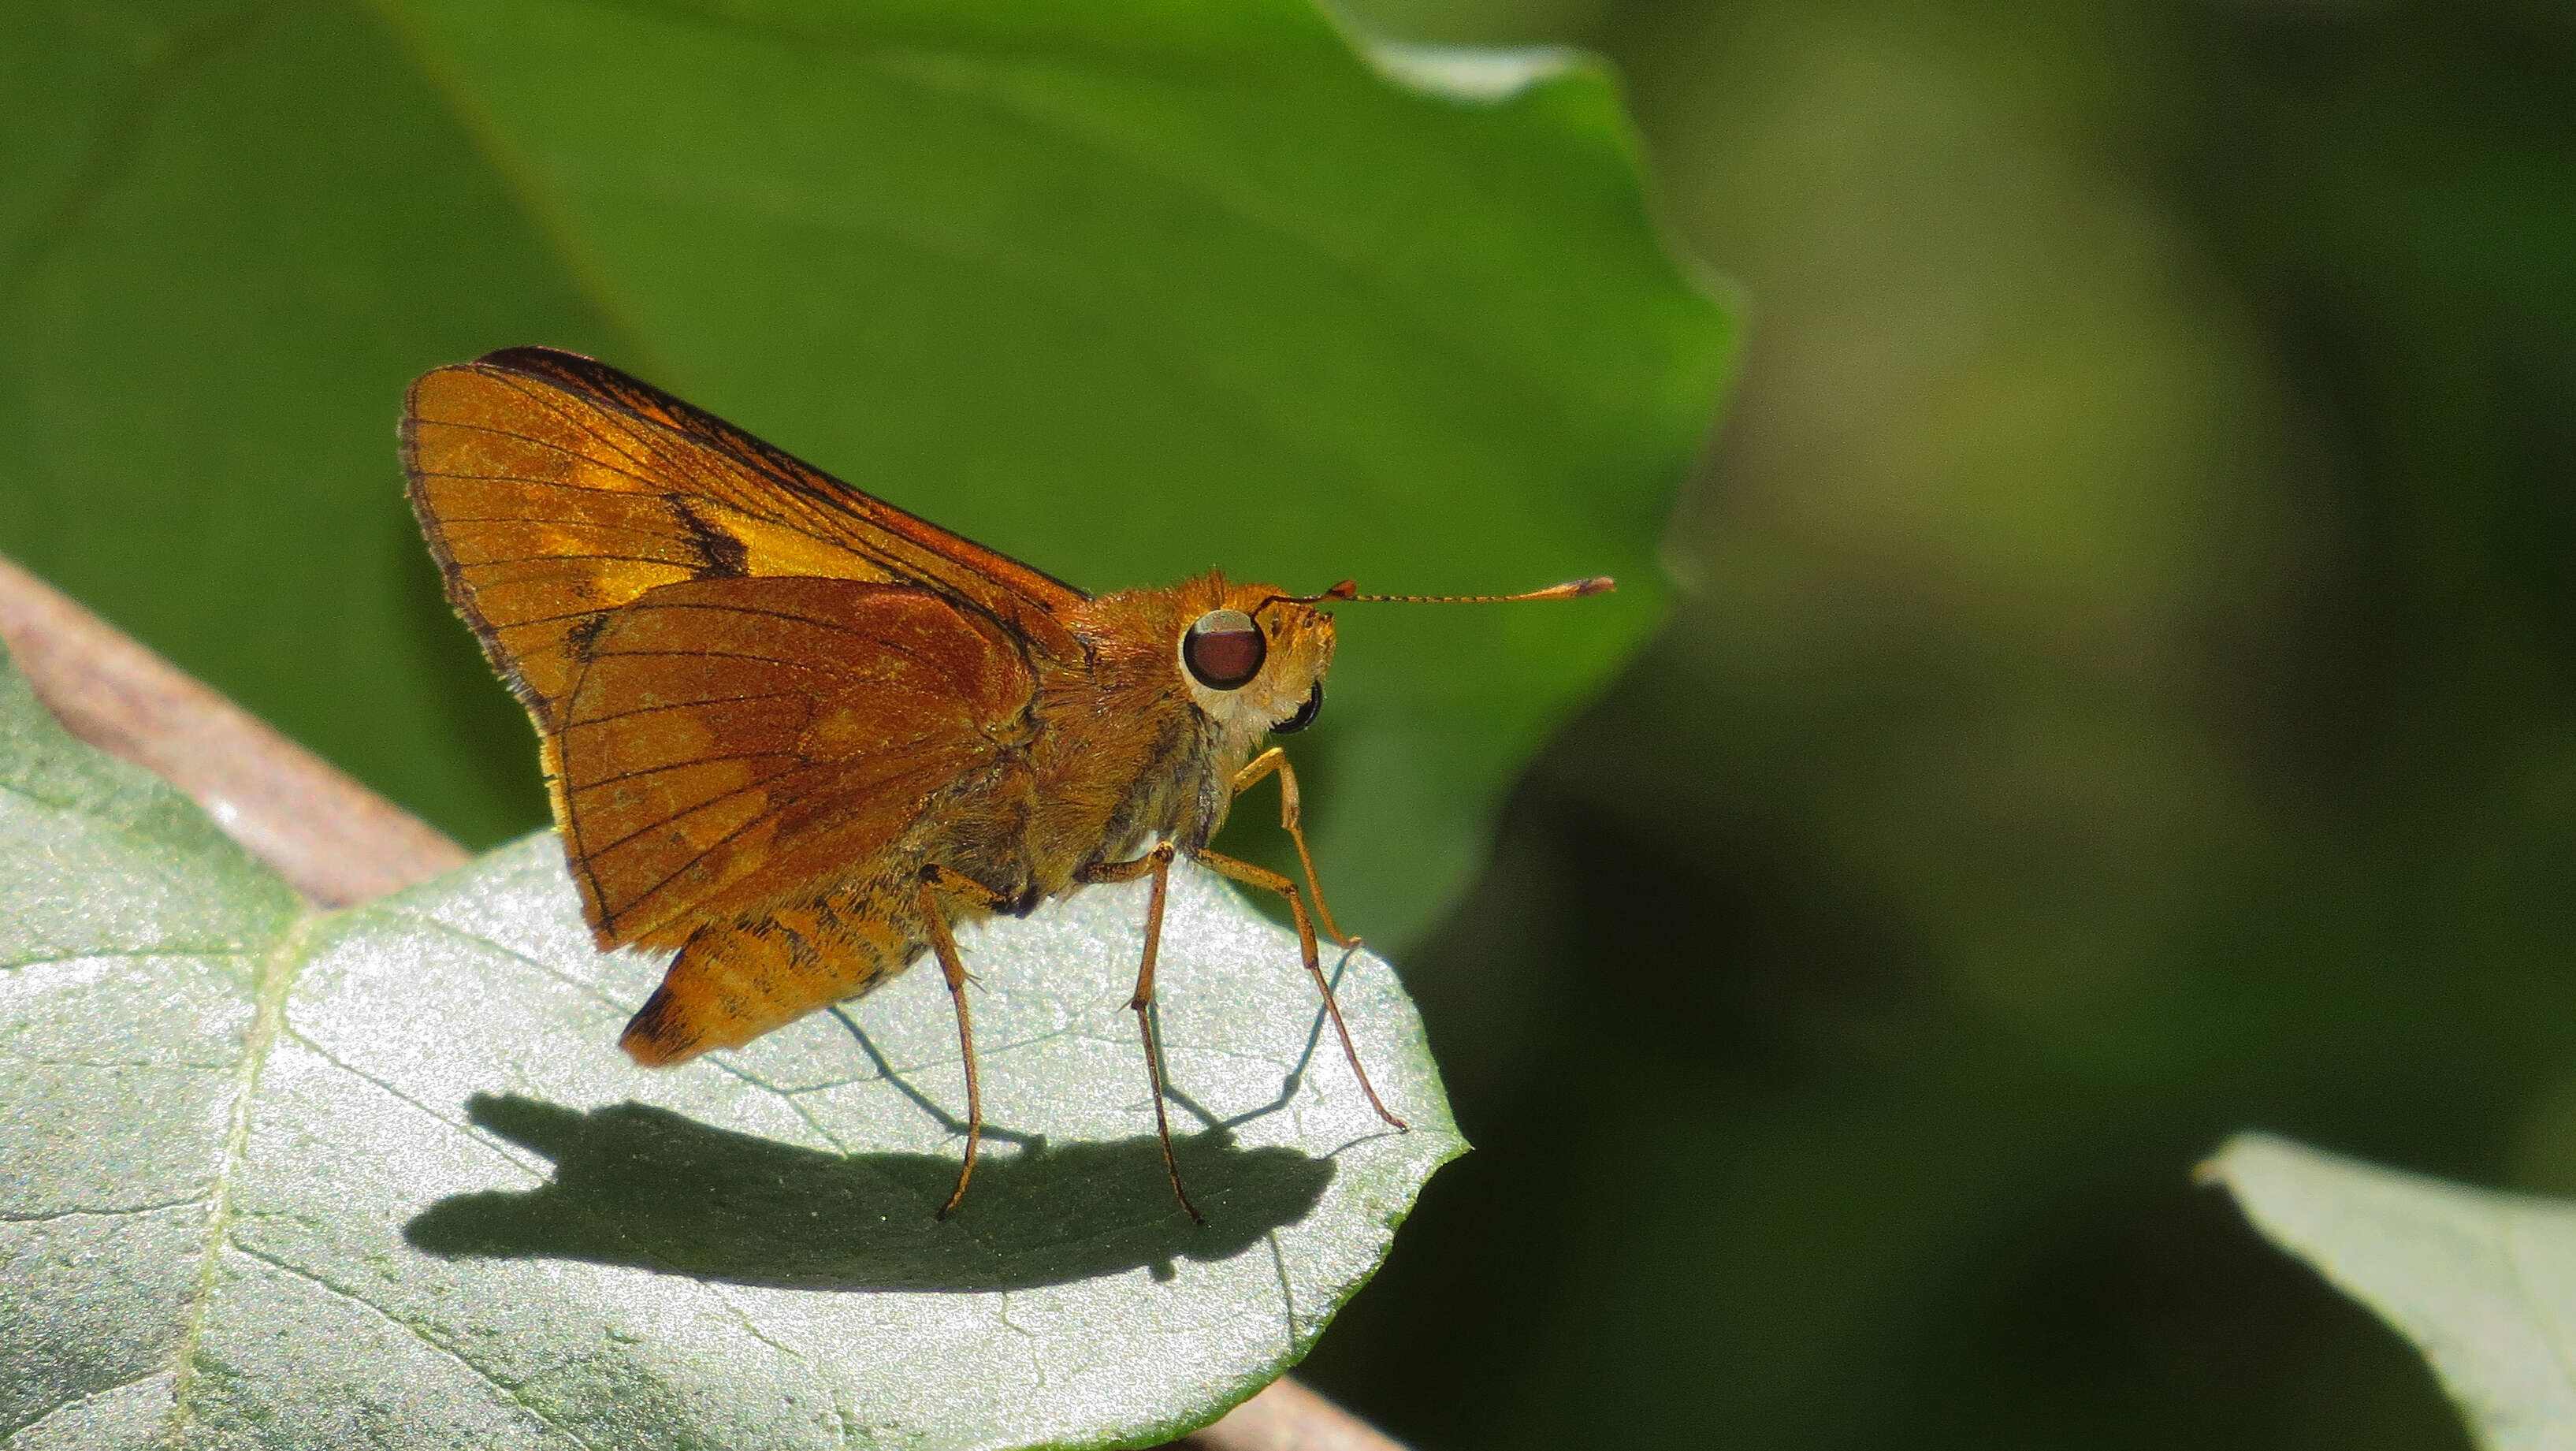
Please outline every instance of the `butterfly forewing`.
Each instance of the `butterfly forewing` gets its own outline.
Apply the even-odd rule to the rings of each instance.
[[[1082,650],[1057,616],[1086,597],[1070,586],[865,495],[687,404],[588,358],[531,347],[424,374],[408,395],[402,434],[411,498],[458,606],[541,729],[557,819],[600,942],[674,946],[720,916],[777,907],[785,893],[848,870],[897,836],[941,785],[972,775],[1028,704],[1033,656],[1078,661]]]
[[[601,363],[552,350],[522,347],[423,375],[408,394],[402,439],[414,506],[448,579],[450,595],[542,725],[556,723],[573,668],[569,644],[599,616],[664,583],[717,576],[818,576],[923,586],[990,617],[1037,652],[1071,662],[1082,652],[1057,616],[1085,597],[1069,585],[866,495],[717,419]]]

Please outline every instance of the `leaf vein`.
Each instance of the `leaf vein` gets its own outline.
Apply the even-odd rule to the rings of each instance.
[[[406,1320],[385,1307],[318,1274],[276,1256],[244,1245],[232,1244],[231,1250],[314,1286],[335,1297],[369,1311],[459,1365],[496,1390],[538,1422],[589,1451],[599,1451],[593,1443],[530,1400],[522,1389],[420,1326]]]
[[[168,1440],[174,1446],[181,1442],[189,1417],[188,1395],[193,1387],[196,1357],[233,1213],[234,1179],[246,1152],[259,1082],[284,1018],[284,1003],[319,915],[308,914],[295,923],[262,959],[254,1000],[254,1014],[237,1076],[235,1098],[210,1197],[206,1236],[197,1282],[182,1311],[182,1331],[174,1356],[174,1378]]]
[[[93,1390],[75,1393],[61,1398],[39,1410],[29,1418],[0,1433],[0,1447],[13,1443],[19,1435],[72,1408],[156,1378],[167,1372],[157,1369],[148,1373]]]
[[[605,1007],[620,1013],[629,1011],[616,999],[609,996],[597,987],[530,954],[473,931],[424,914],[393,908],[387,914],[457,939],[498,953],[578,991]]]
[[[802,1366],[827,1393],[833,1406],[837,1445],[847,1448],[857,1444],[852,1412],[844,1402],[840,1387],[810,1355],[775,1338],[759,1326],[752,1315],[715,1282],[702,1280],[700,1284],[733,1315],[746,1333]]]
[[[246,958],[257,954],[236,947],[157,946],[159,947],[71,952],[0,962],[0,972],[28,968],[98,960],[145,960],[169,957],[201,958],[212,957]]]
[[[205,1195],[194,1195],[179,1198],[127,1206],[85,1207],[30,1213],[0,1213],[0,1223],[38,1223],[78,1217],[126,1217],[203,1204],[207,1201]]]
[[[448,1128],[536,1180],[543,1181],[548,1175],[498,1146],[467,1124],[451,1118],[380,1078],[343,1060],[308,1035],[288,1026],[284,1030],[287,1036],[334,1068],[376,1088],[410,1108]]]

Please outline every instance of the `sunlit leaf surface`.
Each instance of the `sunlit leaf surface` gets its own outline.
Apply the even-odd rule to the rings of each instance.
[[[1327,1033],[1289,937],[1203,872],[1176,877],[1161,969],[1162,1019],[1181,1107],[1182,1167],[1210,1226],[1183,1218],[1165,1184],[1132,1016],[1122,1011],[1140,942],[1144,884],[1104,889],[966,938],[994,1141],[958,1216],[932,1220],[955,1172],[962,1087],[946,995],[935,972],[915,971],[858,1004],[676,1071],[635,1069],[612,1045],[618,1026],[659,975],[655,960],[593,952],[553,841],[531,837],[419,890],[345,913],[312,914],[168,787],[64,738],[12,672],[0,679],[0,1446],[8,1447],[914,1447],[1145,1444],[1207,1421],[1294,1362],[1377,1263],[1424,1177],[1461,1149],[1413,1010],[1382,961],[1355,956],[1340,990],[1372,1076],[1414,1131],[1392,1133],[1371,1114]]]
[[[2245,1135],[2231,1142],[2204,1171],[2228,1187],[2263,1234],[2373,1310],[2422,1351],[2482,1445],[2498,1451],[2554,1451],[2576,1444],[2576,1243],[2576,1203],[2484,1190],[2367,1164],[2269,1136]]]

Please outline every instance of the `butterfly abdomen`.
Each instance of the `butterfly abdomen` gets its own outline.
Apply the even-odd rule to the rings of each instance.
[[[925,956],[931,942],[921,868],[933,860],[993,889],[1001,911],[1023,916],[1042,896],[1018,843],[1026,831],[1026,773],[1004,765],[926,803],[903,839],[870,861],[864,875],[852,875],[800,901],[752,903],[702,922],[687,935],[662,984],[629,1023],[620,1044],[645,1066],[673,1065],[710,1050],[739,1045],[823,1007],[862,995]],[[952,925],[991,914],[982,903],[948,893],[933,899]]]
[[[864,994],[908,966],[926,950],[928,939],[914,904],[888,884],[701,925],[687,940],[659,987],[630,1021],[619,1041],[632,1058],[646,1066],[670,1066],[714,1049],[738,1046],[822,1007]]]

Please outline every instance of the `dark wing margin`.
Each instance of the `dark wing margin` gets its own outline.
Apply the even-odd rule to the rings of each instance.
[[[486,653],[546,732],[557,729],[582,650],[606,614],[650,590],[684,580],[748,576],[837,578],[926,589],[994,622],[1032,657],[1076,664],[1085,653],[1062,618],[1088,597],[1070,585],[906,514],[606,364],[549,348],[513,348],[423,374],[408,392],[400,436],[409,496],[456,607],[482,640]]]
[[[960,587],[972,575],[1057,615],[1090,598],[1087,592],[1034,567],[958,535],[865,492],[710,413],[610,365],[579,354],[535,345],[492,351],[469,365],[537,380],[620,410],[635,418],[714,445],[780,489],[821,508],[845,516],[856,534],[833,542],[864,545],[899,581],[964,595],[971,604],[1014,624],[1010,611],[998,610],[989,588]],[[882,541],[865,537],[880,531],[892,539]]]

